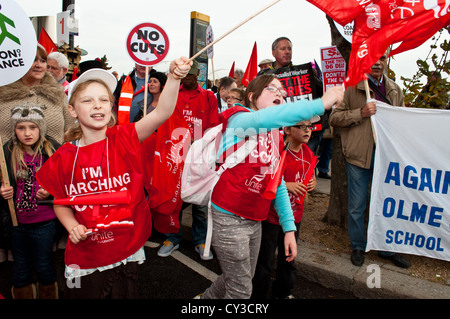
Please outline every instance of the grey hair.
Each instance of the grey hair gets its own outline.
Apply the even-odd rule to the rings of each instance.
[[[66,56],[60,52],[54,51],[55,52],[51,52],[48,56],[46,60],[51,59],[55,60],[58,64],[59,67],[62,68],[68,69],[69,67],[69,62]]]

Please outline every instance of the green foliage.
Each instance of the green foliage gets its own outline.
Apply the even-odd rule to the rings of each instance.
[[[447,77],[450,73],[450,63],[448,53],[450,50],[450,43],[447,39],[441,40],[443,34],[450,35],[450,25],[439,31],[432,39],[436,41],[430,47],[430,52],[425,60],[420,59],[417,61],[418,71],[411,79],[403,77],[401,79],[404,85],[403,92],[405,96],[405,102],[406,106],[422,108],[436,108],[443,109],[450,108],[449,100],[450,84]],[[439,48],[443,51],[434,54]],[[422,79],[426,79],[426,84],[423,85]]]

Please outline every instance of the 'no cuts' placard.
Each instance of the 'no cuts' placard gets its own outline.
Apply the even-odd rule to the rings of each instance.
[[[153,23],[141,23],[132,29],[127,38],[126,44],[127,50],[131,58],[137,63],[144,66],[152,66],[161,62],[166,56],[169,50],[169,40],[165,31],[159,26]]]

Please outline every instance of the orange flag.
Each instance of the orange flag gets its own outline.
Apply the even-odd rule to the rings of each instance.
[[[43,27],[39,36],[38,43],[42,45],[44,47],[48,54],[55,51],[58,51],[58,48]]]
[[[255,41],[253,48],[251,56],[246,70],[241,81],[241,82],[246,88],[249,83],[252,80],[257,76],[257,67],[258,69],[257,62],[257,45]]]

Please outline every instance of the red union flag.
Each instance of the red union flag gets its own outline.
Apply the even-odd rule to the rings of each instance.
[[[450,17],[449,10],[450,2],[447,0],[408,0],[404,1],[394,0],[383,0],[366,6],[364,10],[355,18],[352,45],[352,50],[349,61],[349,69],[345,83],[346,87],[355,85],[363,79],[365,73],[369,73],[371,67],[386,51],[390,45],[400,43],[399,47],[393,50],[390,55],[397,54],[416,47],[422,44],[430,37],[442,28],[450,24]]]
[[[241,82],[246,88],[251,80],[253,80],[257,75],[257,71],[257,45],[255,41],[252,51],[250,59],[247,67],[241,80]]]
[[[331,17],[333,20],[342,25],[345,25],[351,22],[369,5],[380,1],[372,0],[306,0],[317,7]]]
[[[171,117],[159,127],[157,131],[144,142],[142,148],[144,161],[145,175],[145,186],[148,193],[149,205],[151,209],[154,225],[157,230],[164,233],[169,233],[178,232],[179,228],[179,224],[178,215],[181,209],[182,201],[180,195],[181,181],[182,171],[184,167],[184,159],[191,141],[191,137],[189,127],[182,114],[176,108]]]

